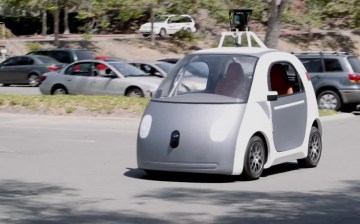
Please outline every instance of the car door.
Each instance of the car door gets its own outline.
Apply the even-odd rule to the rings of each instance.
[[[16,76],[16,68],[19,61],[19,57],[12,57],[2,62],[0,68],[0,83],[10,83],[8,84],[14,83],[14,76]]]
[[[92,94],[97,95],[122,95],[125,90],[123,86],[121,84],[121,80],[122,78],[117,75],[117,73],[106,65],[102,63],[95,63],[93,69],[94,67],[93,75],[94,73],[94,78],[91,84],[91,90]]]
[[[63,83],[68,90],[70,94],[84,94],[88,95],[93,93],[91,90],[92,83],[93,83],[95,78],[92,74],[92,70],[93,64],[92,62],[80,62],[72,65],[67,68],[64,73],[64,77]]]
[[[180,30],[182,28],[178,27],[180,26],[179,19],[180,21],[180,17],[178,16],[173,16],[169,17],[169,18],[167,22],[167,33],[169,34],[173,34]]]
[[[284,61],[271,64],[269,72],[269,90],[278,92],[278,99],[270,102],[272,114],[273,134],[274,143],[276,150],[280,152],[294,149],[302,145],[305,136],[307,120],[307,100],[304,88],[298,72],[290,62],[282,62]],[[280,83],[279,79],[274,81],[274,76],[279,75],[279,73],[273,72],[272,67],[278,64],[284,67],[285,79],[284,83],[287,83],[286,91],[281,91],[282,87],[280,85],[275,88],[275,83]]]
[[[16,83],[28,83],[28,76],[34,66],[34,62],[35,63],[33,59],[26,56],[21,56],[18,61],[17,66],[16,66],[13,78]]]

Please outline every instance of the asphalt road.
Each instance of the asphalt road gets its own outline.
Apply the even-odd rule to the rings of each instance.
[[[8,86],[4,86],[0,85],[0,94],[13,94],[30,95],[39,95],[41,94],[38,87],[22,86],[17,85],[13,86],[14,85]]]
[[[325,118],[323,122],[323,156],[318,167],[313,169],[299,169],[295,162],[276,166],[265,171],[260,180],[247,182],[236,177],[197,175],[178,175],[156,179],[152,179],[136,167],[136,137],[139,119],[113,118],[60,117],[54,116],[22,115],[0,113],[0,223],[12,224],[65,223],[210,223],[302,223],[360,223],[360,177],[359,164],[360,152],[359,147],[360,117],[353,115]]]

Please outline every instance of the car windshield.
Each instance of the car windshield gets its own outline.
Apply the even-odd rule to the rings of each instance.
[[[44,64],[48,64],[52,63],[54,64],[59,63],[58,61],[50,57],[40,56],[37,57],[37,58],[40,62]]]
[[[158,66],[167,73],[169,73],[171,70],[175,65],[170,63],[157,63],[159,64],[155,64]]]
[[[93,54],[89,51],[85,50],[80,50],[76,51],[76,53],[78,60],[83,60],[92,59],[94,58]]]
[[[111,65],[123,75],[126,77],[131,76],[148,76],[143,71],[134,66],[127,63],[113,62],[112,61]]]
[[[245,55],[221,54],[193,54],[187,56],[171,70],[170,74],[166,77],[154,95],[153,100],[163,101],[201,103],[243,103],[247,102],[251,86],[256,63],[258,59],[257,57]]]
[[[155,16],[154,21],[155,22],[165,22],[168,17],[169,16],[161,15],[157,15],[159,16]]]
[[[348,60],[351,65],[352,69],[353,67],[354,72],[359,73],[360,73],[360,62],[358,58],[354,56],[350,56],[349,58],[348,56]]]

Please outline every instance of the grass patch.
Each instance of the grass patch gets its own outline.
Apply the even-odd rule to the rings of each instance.
[[[334,115],[338,112],[337,111],[333,110],[319,110],[320,117],[321,116],[327,116]]]
[[[47,114],[85,114],[83,115],[92,114],[94,115],[99,114],[111,114],[120,111],[138,114],[141,114],[145,109],[150,99],[142,98],[136,98],[120,96],[96,96],[74,95],[60,95],[56,96],[46,95],[33,96],[23,95],[8,94],[4,95],[0,95],[0,110],[6,111],[12,108],[16,108],[18,112],[22,110]]]

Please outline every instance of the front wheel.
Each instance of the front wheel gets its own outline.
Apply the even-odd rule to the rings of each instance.
[[[308,154],[306,158],[298,160],[298,163],[301,167],[308,168],[316,167],[319,162],[321,156],[322,150],[322,143],[320,131],[316,127],[312,127],[310,134],[308,146]]]
[[[167,34],[165,29],[163,28],[161,28],[160,32],[159,36],[160,34],[160,37],[165,37],[166,35]]]
[[[250,140],[247,147],[245,155],[244,165],[244,169],[242,174],[246,179],[250,180],[254,180],[258,179],[261,175],[264,169],[265,159],[265,148],[263,140],[258,136],[253,136]]]
[[[144,97],[144,95],[141,89],[137,88],[133,88],[129,89],[126,93],[126,96],[131,97]]]
[[[330,90],[326,90],[322,92],[321,92],[318,97],[318,108],[324,110],[334,110],[338,111],[341,107],[341,100],[339,96],[335,91]]]

